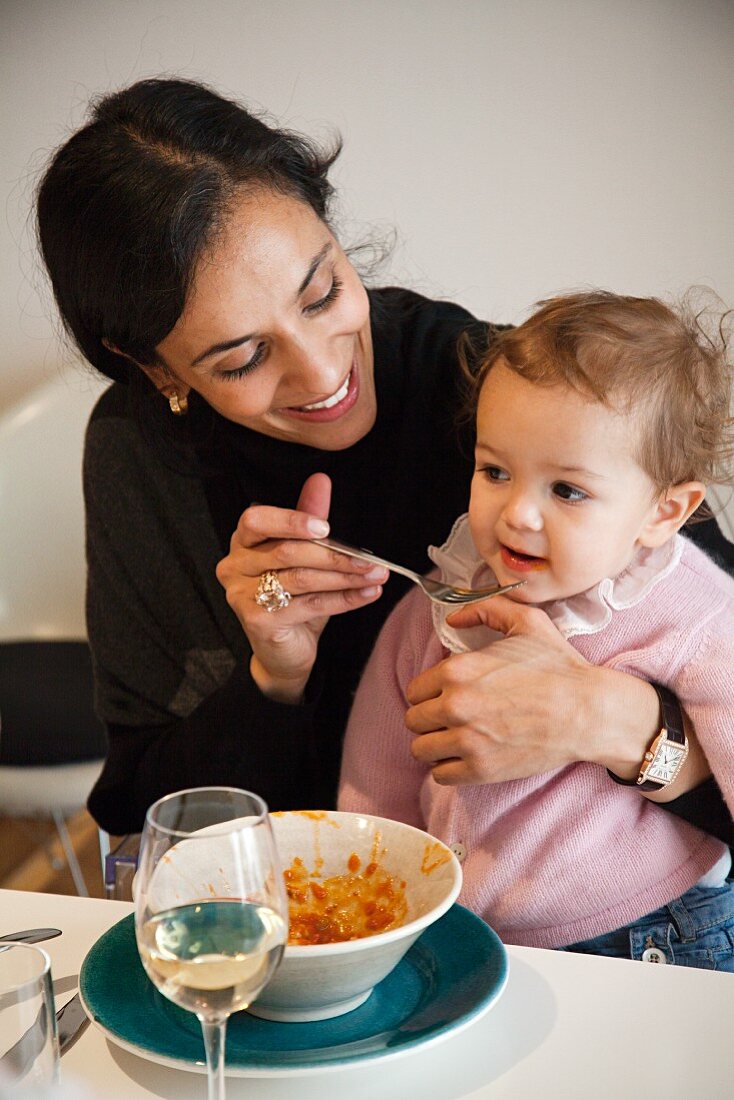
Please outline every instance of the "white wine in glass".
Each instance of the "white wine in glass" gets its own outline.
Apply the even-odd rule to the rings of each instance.
[[[148,976],[164,995],[183,1008],[196,1014],[201,1022],[207,1058],[209,1100],[224,1100],[224,1055],[226,1022],[231,1013],[248,1007],[271,978],[281,958],[287,938],[287,898],[266,805],[257,795],[233,788],[196,788],[170,794],[152,805],[146,814],[136,884],[136,935],[139,952]]]

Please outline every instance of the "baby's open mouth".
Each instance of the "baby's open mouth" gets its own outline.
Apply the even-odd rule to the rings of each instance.
[[[500,548],[502,560],[506,567],[518,572],[525,572],[539,570],[544,570],[549,568],[549,561],[545,558],[528,554],[512,548],[501,543]]]

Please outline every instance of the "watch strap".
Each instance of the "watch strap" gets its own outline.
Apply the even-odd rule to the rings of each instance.
[[[662,722],[661,729],[665,729],[668,741],[684,746],[686,742],[682,712],[677,698],[669,689],[662,685],[655,683],[651,683],[657,694],[659,699]],[[619,785],[632,786],[642,791],[655,791],[663,789],[664,784],[654,780],[647,779],[640,784],[636,778],[630,779],[625,779],[607,769],[608,776]],[[655,736],[659,736],[660,730]]]
[[[652,685],[656,690],[660,703],[663,727],[666,729],[668,740],[684,746],[686,741],[682,712],[677,697],[665,686],[653,683]]]

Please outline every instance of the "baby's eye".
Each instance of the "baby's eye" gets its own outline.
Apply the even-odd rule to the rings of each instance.
[[[488,480],[497,482],[509,480],[509,475],[504,469],[490,465],[481,467],[481,471]]]
[[[587,499],[588,494],[577,488],[566,483],[560,482],[553,485],[553,493],[561,499],[565,501],[575,502]]]

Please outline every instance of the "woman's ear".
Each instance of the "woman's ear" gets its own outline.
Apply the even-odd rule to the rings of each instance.
[[[123,352],[104,336],[101,341],[106,349],[124,358],[144,372],[158,391],[169,400],[172,395],[177,394],[180,400],[184,400],[188,395],[190,387],[178,381],[165,366],[158,364],[148,365],[142,364],[131,356]]]
[[[652,548],[662,545],[678,531],[705,498],[705,487],[701,482],[689,481],[670,487],[659,499],[638,537],[638,543],[643,546]]]

